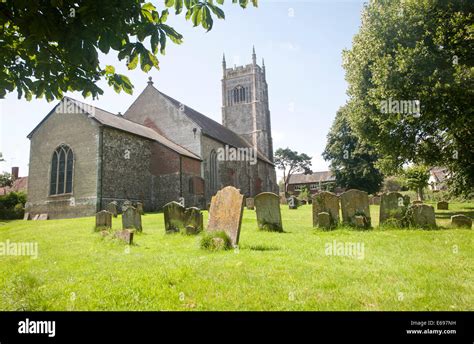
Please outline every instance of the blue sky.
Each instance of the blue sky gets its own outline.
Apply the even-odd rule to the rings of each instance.
[[[221,102],[222,52],[226,54],[227,66],[251,63],[251,46],[255,46],[258,64],[264,57],[268,84],[274,148],[287,147],[313,156],[313,171],[327,170],[329,164],[320,157],[326,142],[326,136],[338,109],[347,100],[341,51],[350,48],[353,36],[359,29],[363,1],[289,1],[261,0],[258,8],[250,7],[244,10],[237,5],[225,4],[226,20],[216,20],[213,29],[207,33],[201,28],[195,28],[181,16],[170,16],[168,23],[184,35],[184,44],[178,45],[168,42],[165,56],[160,56],[160,71],[153,70],[146,74],[138,68],[131,72],[111,54],[101,56],[102,65],[113,64],[119,73],[128,75],[135,87],[133,96],[123,93],[118,94],[104,82],[99,84],[105,94],[97,100],[83,99],[80,93],[71,93],[67,95],[115,113],[125,112],[145,86],[148,77],[152,76],[156,88],[221,123]],[[29,141],[26,136],[57,103],[41,99],[29,101],[18,100],[16,91],[0,101],[0,151],[6,161],[0,163],[0,170],[10,172],[12,166],[20,166],[20,176],[28,175]]]

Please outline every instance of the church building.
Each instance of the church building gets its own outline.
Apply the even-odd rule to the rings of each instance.
[[[158,90],[150,79],[147,86],[124,114],[114,114],[65,96],[34,129],[28,136],[30,140],[30,153],[27,212],[32,216],[47,213],[50,219],[89,216],[105,208],[109,202],[116,201],[120,206],[124,201],[143,202],[145,211],[158,211],[168,202],[183,199],[187,207],[194,206],[204,209],[215,193],[223,187],[230,185],[235,186],[248,198],[265,191],[278,192],[273,157],[270,114],[264,64],[258,66],[254,50],[251,64],[228,69],[223,58],[222,99],[222,124],[215,121]]]

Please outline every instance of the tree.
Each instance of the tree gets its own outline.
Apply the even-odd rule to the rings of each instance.
[[[412,190],[417,192],[418,200],[423,201],[424,196],[423,191],[428,185],[429,177],[429,170],[427,167],[420,165],[417,165],[406,168],[404,172],[404,176],[406,180],[406,184],[408,188]]]
[[[473,191],[474,185],[474,117],[472,103],[474,88],[474,58],[472,53],[474,46],[472,24],[474,17],[474,2],[469,0],[446,1],[442,0],[423,1],[375,0],[368,3],[364,9],[361,28],[353,40],[352,49],[343,53],[343,64],[346,71],[346,79],[349,85],[348,93],[354,106],[350,116],[350,122],[360,137],[375,147],[381,156],[378,164],[386,174],[396,174],[408,163],[448,167],[452,175],[453,190],[457,193]]]
[[[7,172],[5,172],[0,174],[0,187],[9,187],[13,185],[13,180],[11,174]]]
[[[171,11],[178,15],[185,11],[185,20],[191,20],[194,26],[200,26],[209,31],[213,25],[213,15],[222,20],[225,16],[221,8],[225,0],[165,0],[160,11],[152,3],[141,0],[123,0],[119,1],[105,0],[53,0],[49,1],[0,1],[0,24],[2,31],[0,57],[0,98],[4,98],[7,93],[17,90],[19,99],[25,97],[28,101],[34,96],[40,98],[44,97],[49,101],[62,98],[64,91],[81,91],[84,97],[101,95],[104,91],[96,85],[99,80],[105,79],[116,92],[124,91],[131,94],[134,87],[125,75],[115,73],[115,69],[113,65],[102,66],[99,60],[99,51],[105,54],[114,51],[120,61],[125,60],[128,70],[134,70],[139,63],[142,71],[147,72],[154,68],[159,69],[158,54],[164,55],[168,39],[177,44],[181,44],[184,37],[166,23]],[[231,0],[244,8],[248,6],[249,0]],[[251,0],[252,5],[257,6],[257,0]]]
[[[311,168],[311,157],[310,157],[304,153],[299,154],[297,151],[293,151],[288,148],[284,149],[280,148],[275,152],[274,161],[275,165],[278,169],[283,170],[283,174],[284,190],[286,195],[288,191],[288,185],[290,177],[295,173],[301,173],[308,174],[312,173]]]
[[[353,188],[365,191],[372,194],[380,190],[383,180],[383,175],[375,166],[379,156],[373,147],[361,141],[353,130],[348,119],[350,108],[350,103],[339,109],[333,124],[328,134],[326,147],[323,153],[323,158],[330,161],[330,167],[335,176],[337,185],[347,189]]]

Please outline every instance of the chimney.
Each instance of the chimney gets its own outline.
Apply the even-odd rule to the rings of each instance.
[[[11,173],[13,181],[18,179],[19,175],[19,167],[12,167]]]

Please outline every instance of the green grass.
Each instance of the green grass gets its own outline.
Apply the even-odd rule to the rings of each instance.
[[[284,234],[258,230],[254,211],[244,211],[239,250],[211,252],[199,248],[202,235],[196,236],[165,234],[163,214],[148,214],[143,217],[144,233],[135,235],[135,245],[129,247],[93,232],[94,218],[41,221],[14,221],[0,223],[0,242],[38,242],[40,254],[36,260],[26,257],[0,256],[0,310],[474,310],[473,230],[462,229],[418,230],[414,229],[358,231],[344,228],[326,232],[312,228],[311,205],[305,205],[294,211],[282,206]],[[325,244],[334,241],[364,243],[364,259],[342,256],[329,256],[325,254]],[[448,226],[450,212],[461,212],[473,216],[473,203],[451,204],[449,211],[437,211],[438,224]],[[373,226],[378,223],[378,207],[372,206]],[[120,218],[113,221],[114,228],[120,229]]]

